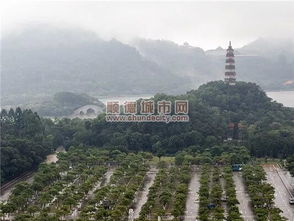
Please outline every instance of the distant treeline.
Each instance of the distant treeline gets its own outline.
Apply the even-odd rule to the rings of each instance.
[[[2,183],[12,178],[17,176],[26,171],[31,170],[36,167],[44,160],[45,156],[51,152],[53,147],[53,137],[49,135],[46,135],[44,125],[40,117],[35,113],[30,110],[21,110],[20,108],[16,108],[16,110],[10,109],[7,113],[6,109],[1,111],[1,183]]]

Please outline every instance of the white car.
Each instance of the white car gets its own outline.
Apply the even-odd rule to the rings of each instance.
[[[289,204],[294,204],[294,197],[290,197],[292,198],[289,198]]]

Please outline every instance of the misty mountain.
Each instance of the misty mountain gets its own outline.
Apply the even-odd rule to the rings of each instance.
[[[280,57],[285,57],[288,62],[293,62],[294,56],[294,40],[290,39],[281,39],[267,38],[269,39],[264,38],[260,38],[246,45],[239,49],[239,51],[243,54],[252,55],[256,55],[273,59],[276,59]]]
[[[106,41],[99,38],[96,34],[89,31],[77,29],[63,29],[50,26],[35,26],[16,33],[11,34],[2,38],[2,71],[1,75],[2,81],[2,104],[18,104],[32,102],[33,98],[51,96],[58,92],[65,91],[77,93],[86,93],[94,97],[106,95],[153,94],[162,92],[172,94],[182,93],[198,86],[208,81],[223,79],[224,71],[224,61],[225,49],[219,47],[214,50],[205,51],[200,48],[191,46],[187,43],[180,45],[170,41],[138,39],[134,40],[130,45],[114,40]],[[285,40],[259,39],[243,47],[235,49],[236,53],[237,80],[256,82],[267,90],[294,90],[294,55],[293,42]]]
[[[184,76],[189,77],[192,82],[193,82],[194,88],[205,82],[213,80],[218,78],[217,70],[210,60],[206,55],[204,50],[200,48],[190,46],[187,42],[183,45],[179,45],[173,42],[164,40],[156,40],[136,39],[132,43],[137,49],[146,59],[150,60],[167,69],[172,73],[179,76]]]
[[[67,91],[79,93],[86,93],[95,96],[101,95],[140,94],[153,94],[159,92],[179,93],[184,92],[190,83],[187,78],[178,76],[170,72],[166,69],[151,61],[144,58],[140,54],[135,48],[115,40],[105,41],[99,38],[94,34],[90,32],[82,30],[61,29],[45,26],[47,27],[35,27],[31,29],[27,29],[20,33],[8,36],[2,39],[2,93],[3,103],[8,103],[15,99],[22,101],[21,97],[43,96],[51,95],[61,91]]]

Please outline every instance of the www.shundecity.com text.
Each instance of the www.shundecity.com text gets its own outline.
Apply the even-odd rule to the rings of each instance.
[[[106,117],[106,121],[109,122],[163,122],[167,123],[174,122],[188,122],[189,120],[189,116],[187,115],[107,115]]]

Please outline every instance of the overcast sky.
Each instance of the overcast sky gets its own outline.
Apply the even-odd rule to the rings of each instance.
[[[22,28],[31,24],[46,23],[62,26],[77,26],[94,31],[102,38],[109,39],[114,37],[118,39],[126,42],[135,37],[139,37],[155,39],[166,39],[174,41],[180,44],[187,42],[192,45],[201,47],[205,49],[215,48],[218,46],[226,47],[230,39],[233,43],[233,47],[239,47],[260,37],[285,38],[294,38],[294,2],[255,2],[251,1],[245,2],[170,2],[166,1],[158,2],[146,2],[142,1],[130,2],[118,1],[120,2],[68,1],[39,1],[29,2],[25,1],[13,2],[7,0],[6,3],[2,3],[2,35]]]

